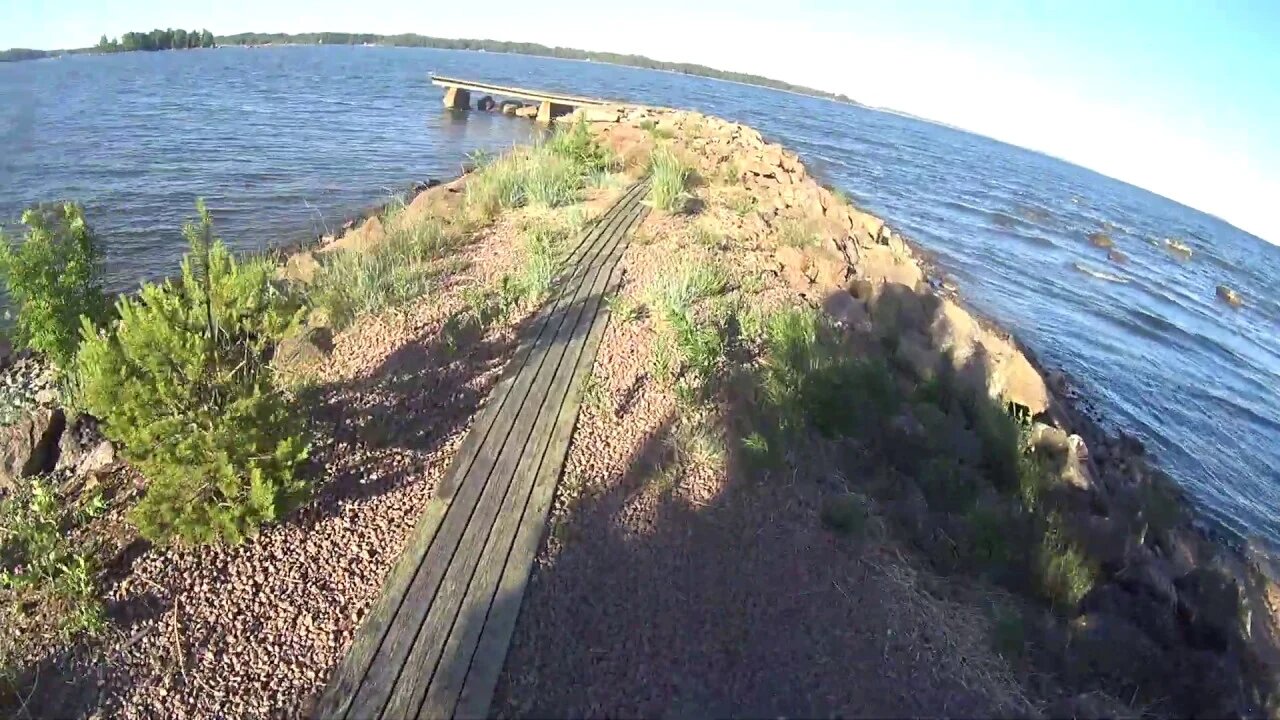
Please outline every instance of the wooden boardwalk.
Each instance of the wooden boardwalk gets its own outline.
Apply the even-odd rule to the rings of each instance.
[[[635,185],[580,238],[557,294],[533,321],[521,345],[463,443],[445,480],[428,506],[405,551],[388,576],[379,600],[374,604],[317,706],[317,716],[350,719],[485,717],[504,661],[576,420],[585,379],[589,375],[609,316],[602,300],[615,290],[619,281],[615,268],[630,234],[649,210],[641,202],[647,191],[646,181]]]

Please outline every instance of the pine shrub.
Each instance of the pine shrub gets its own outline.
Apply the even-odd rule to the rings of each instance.
[[[297,303],[273,285],[273,269],[263,261],[239,263],[213,233],[209,213],[199,204],[199,221],[183,228],[192,249],[183,260],[181,280],[143,286],[137,298],[125,297],[118,302],[119,321],[107,332],[97,332],[86,322],[78,363],[87,407],[105,423],[106,434],[124,446],[126,455],[143,473],[150,483],[131,517],[144,536],[160,541],[179,540],[189,542],[238,541],[264,523],[275,520],[304,495],[305,485],[295,474],[308,453],[300,423],[273,385],[269,365],[275,342],[301,318]]]
[[[26,211],[21,218],[28,229],[24,242],[14,245],[0,235],[0,271],[11,301],[17,309],[14,331],[16,343],[45,354],[58,368],[69,368],[79,344],[81,315],[95,323],[101,322],[106,313],[107,303],[102,288],[103,252],[93,232],[85,221],[82,208],[75,203],[67,203],[40,206]]]

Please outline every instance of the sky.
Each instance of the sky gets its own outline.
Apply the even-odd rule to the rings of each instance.
[[[861,102],[911,113],[1046,153],[1145,188],[1224,219],[1277,245],[1280,239],[1280,0],[954,1],[772,0],[650,0],[633,4],[602,3],[598,0],[407,3],[397,0],[228,0],[194,3],[170,0],[0,0],[0,46],[51,49],[93,45],[100,36],[159,27],[207,28],[215,33],[343,31],[498,39],[647,55],[656,59],[699,63],[722,69],[749,72],[845,94]]]

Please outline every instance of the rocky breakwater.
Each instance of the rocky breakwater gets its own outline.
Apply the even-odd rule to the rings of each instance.
[[[750,127],[691,112],[623,105],[578,111],[562,121],[584,122],[627,163],[640,163],[660,144],[670,144],[688,160],[697,180],[736,211],[715,213],[719,229],[739,242],[732,261],[752,271],[776,274],[809,303],[822,309],[869,353],[884,355],[895,369],[923,385],[947,379],[1003,403],[1022,423],[1027,456],[1049,469],[1052,486],[1042,489],[1055,541],[1072,550],[1080,593],[1027,616],[1025,654],[1035,667],[1025,675],[1033,686],[1050,676],[1062,689],[1044,692],[1056,714],[1092,715],[1146,710],[1167,715],[1276,715],[1272,702],[1280,656],[1280,589],[1267,572],[1269,566],[1211,541],[1199,532],[1177,485],[1155,467],[1139,441],[1123,434],[1110,435],[1078,408],[1077,395],[1064,374],[1045,371],[1011,335],[965,308],[930,268],[923,254],[881,219],[859,210],[809,174],[798,157]],[[958,547],[978,542],[971,522],[930,507],[914,489],[907,514],[907,534],[939,570],[955,570]],[[930,426],[930,419],[909,408],[894,424],[908,434]],[[976,429],[968,426],[954,434],[970,440]]]

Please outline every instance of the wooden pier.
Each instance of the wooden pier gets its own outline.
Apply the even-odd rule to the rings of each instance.
[[[469,109],[471,105],[470,97],[472,92],[483,93],[492,104],[492,96],[532,101],[538,103],[536,117],[539,122],[548,123],[557,115],[569,112],[578,107],[603,106],[609,104],[606,100],[571,95],[559,93],[502,86],[486,83],[432,75],[431,81],[433,85],[445,88],[444,106],[451,109]]]
[[[583,393],[608,321],[605,299],[621,284],[616,267],[630,235],[646,216],[646,180],[628,188],[620,200],[581,236],[557,292],[539,314],[469,432],[436,496],[431,500],[409,542],[320,700],[316,715],[323,718],[364,719],[486,717],[509,646],[532,565],[543,538],[547,516],[568,451]]]

